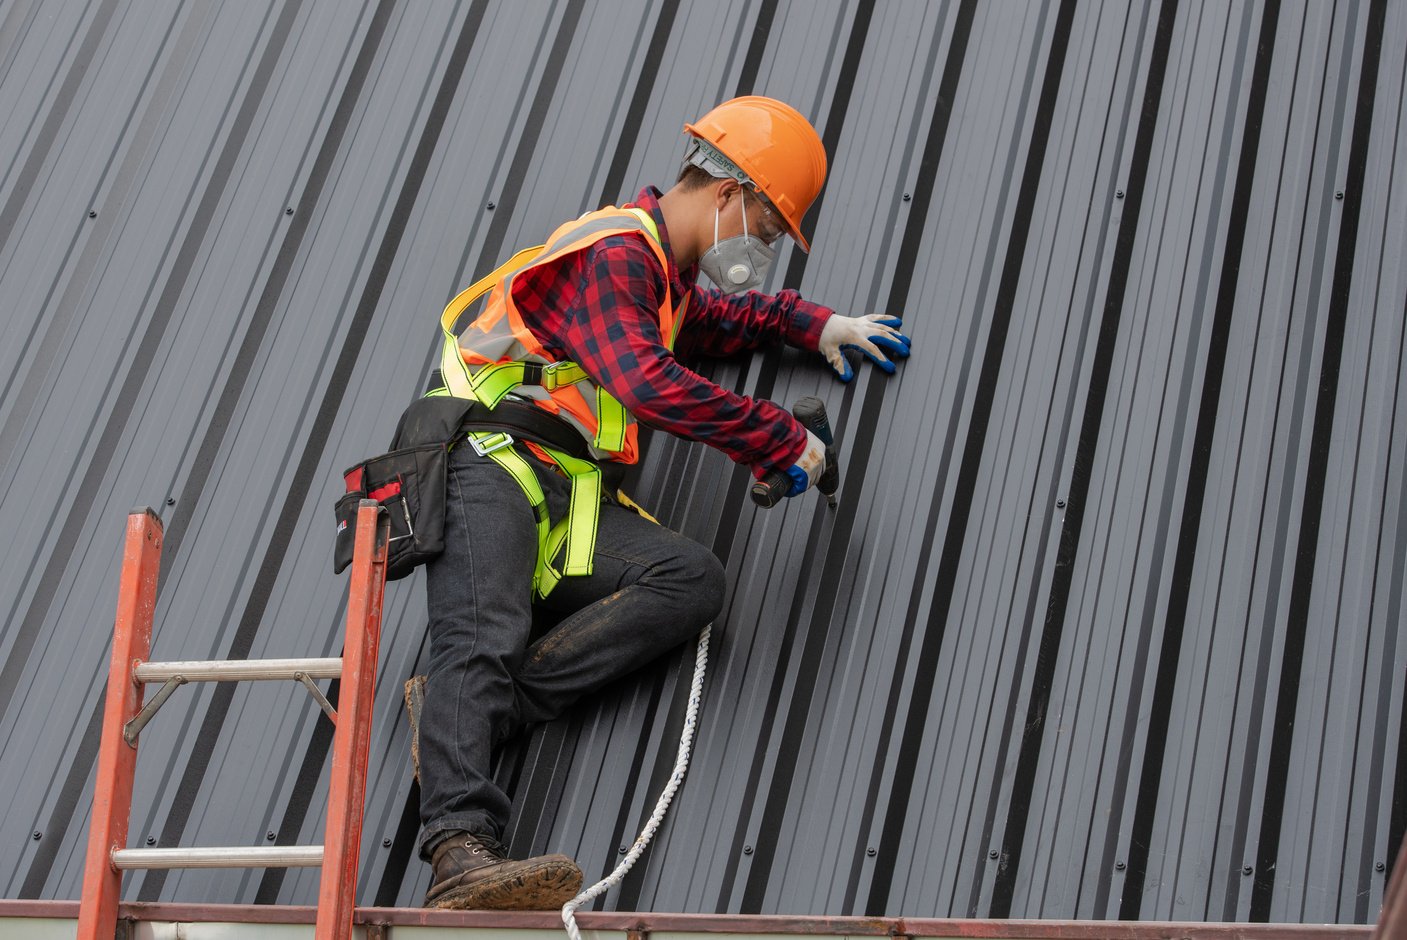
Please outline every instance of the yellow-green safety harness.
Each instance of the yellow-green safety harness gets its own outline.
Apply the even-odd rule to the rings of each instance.
[[[470,431],[466,437],[477,453],[493,460],[514,478],[531,504],[537,528],[538,554],[532,585],[538,598],[546,598],[564,576],[591,575],[602,490],[601,470],[595,463],[537,443],[572,482],[567,516],[551,525],[544,492],[530,463],[513,448],[514,439],[504,431]],[[519,251],[496,270],[461,292],[447,307],[440,321],[444,334],[441,367],[446,386],[426,393],[430,396],[447,395],[475,400],[492,409],[524,382],[530,371],[540,372],[541,380],[533,381],[549,391],[590,378],[578,364],[566,361],[543,365],[518,362],[493,363],[472,371],[464,361],[454,329],[460,315],[499,281],[529,264],[546,246],[537,246]],[[629,414],[614,396],[597,386],[598,429],[592,444],[603,451],[618,451],[624,446]],[[658,243],[658,229],[647,211],[631,209],[641,220]],[[652,521],[656,521],[621,493],[620,502]],[[559,570],[552,562],[566,545],[564,564]]]

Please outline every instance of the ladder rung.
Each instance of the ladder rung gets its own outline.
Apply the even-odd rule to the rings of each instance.
[[[296,679],[300,672],[313,679],[338,678],[342,671],[342,658],[320,658],[316,659],[273,659],[253,660],[142,662],[134,669],[137,682],[147,683],[164,682],[178,675],[188,681],[239,681]]]
[[[120,870],[142,869],[245,868],[319,867],[322,863],[324,846],[227,847],[128,849],[113,850],[111,858],[113,867]]]

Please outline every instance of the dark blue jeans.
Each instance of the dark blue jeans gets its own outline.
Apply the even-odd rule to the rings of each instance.
[[[497,464],[460,442],[449,455],[444,552],[427,565],[430,658],[419,744],[422,836],[419,850],[424,858],[453,830],[500,837],[510,814],[510,800],[491,778],[493,749],[525,724],[553,719],[582,696],[647,663],[699,633],[722,609],[726,576],[716,557],[704,546],[612,503],[601,504],[592,575],[564,578],[542,605],[563,618],[557,626],[530,644],[534,600],[530,586],[538,552],[534,515],[520,485]],[[527,456],[542,484],[554,522],[566,513],[570,483],[553,469]]]

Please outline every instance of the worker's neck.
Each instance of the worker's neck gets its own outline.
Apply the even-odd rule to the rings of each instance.
[[[681,271],[692,267],[712,243],[714,208],[712,191],[706,187],[685,192],[680,186],[676,185],[660,197],[659,204],[669,236],[670,244],[676,267]]]

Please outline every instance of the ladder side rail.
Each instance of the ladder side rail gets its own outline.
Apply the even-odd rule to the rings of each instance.
[[[351,940],[363,818],[375,675],[377,667],[389,534],[389,519],[374,500],[360,501],[348,597],[342,680],[339,697],[315,938],[319,940]]]
[[[105,940],[115,934],[122,874],[112,863],[112,853],[125,847],[129,827],[136,758],[136,744],[128,745],[122,735],[123,726],[141,710],[144,687],[134,679],[135,666],[149,657],[163,534],[163,523],[153,510],[144,507],[128,513],[114,634],[95,782],[89,840],[85,859],[83,890],[76,936],[79,940]]]

